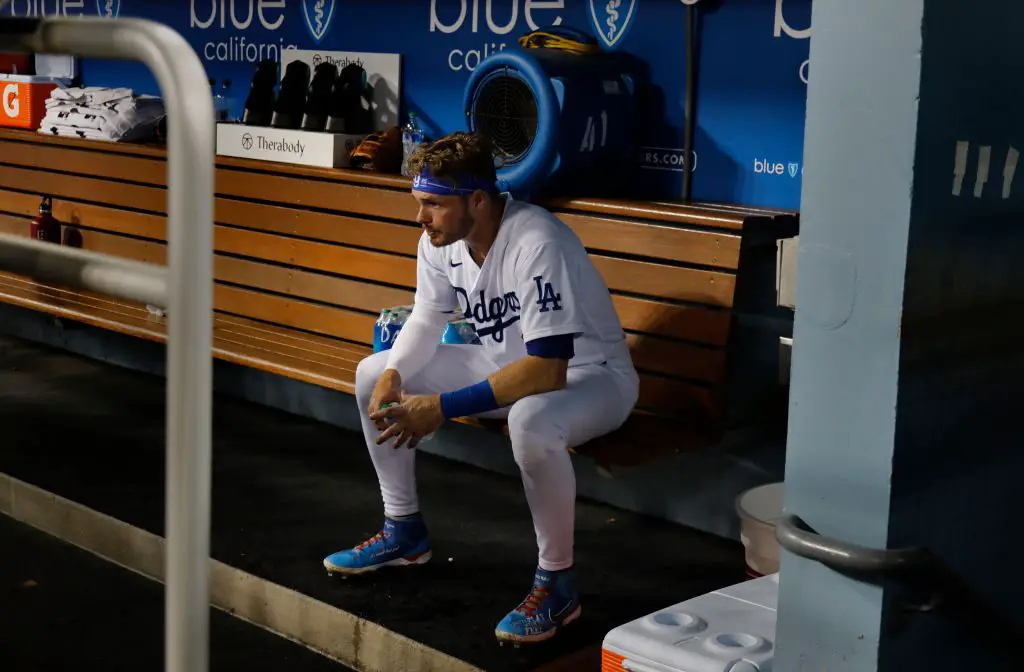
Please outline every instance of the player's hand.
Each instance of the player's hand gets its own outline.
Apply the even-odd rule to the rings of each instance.
[[[384,403],[401,403],[401,377],[397,371],[392,369],[387,369],[382,374],[376,384],[370,399],[369,410],[370,416],[378,430],[383,431],[388,427],[388,423],[383,419],[375,419],[374,414]]]
[[[374,412],[370,416],[376,423],[378,420],[392,423],[379,436],[376,442],[379,446],[393,437],[397,437],[393,447],[398,448],[407,443],[409,448],[415,448],[421,439],[437,430],[444,422],[439,395],[407,395],[402,393],[401,404]]]

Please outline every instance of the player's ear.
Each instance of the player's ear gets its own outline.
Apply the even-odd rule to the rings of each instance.
[[[483,190],[477,189],[470,196],[470,203],[473,208],[476,209],[483,207],[486,203],[487,196]]]

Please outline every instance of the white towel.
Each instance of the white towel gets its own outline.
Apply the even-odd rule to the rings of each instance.
[[[110,141],[115,142],[126,139],[123,137],[116,137],[98,130],[92,129],[82,129],[65,126],[54,125],[47,127],[42,127],[37,131],[41,134],[57,136]]]
[[[97,106],[87,106],[70,103],[50,107],[41,123],[41,127],[57,125],[78,128],[99,130],[114,137],[126,134],[141,126],[150,126],[166,115],[161,99],[152,97],[143,97],[136,99],[126,99]]]
[[[115,89],[99,87],[54,89],[47,100],[47,112],[38,129],[42,134],[116,141],[125,141],[149,137],[165,115],[162,99],[152,96],[135,96],[132,90],[127,88]]]
[[[123,88],[91,87],[70,87],[68,88],[57,88],[52,91],[46,103],[47,108],[65,102],[71,102],[89,106],[99,105],[134,97],[133,89]]]

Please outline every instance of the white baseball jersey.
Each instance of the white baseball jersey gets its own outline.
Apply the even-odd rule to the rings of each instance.
[[[473,322],[482,345],[491,359],[499,366],[505,366],[527,355],[525,342],[551,336],[573,334],[575,355],[569,364],[573,366],[606,361],[630,361],[625,335],[606,286],[579,239],[564,223],[548,211],[534,205],[508,199],[496,239],[481,267],[475,263],[464,240],[437,249],[425,234],[421,237],[418,250],[416,304],[434,310],[461,314]]]

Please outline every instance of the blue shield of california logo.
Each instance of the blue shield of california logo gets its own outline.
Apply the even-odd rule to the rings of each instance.
[[[615,48],[621,41],[634,21],[638,0],[589,0],[589,8],[592,21],[597,35],[608,48]]]
[[[319,44],[328,32],[334,17],[336,0],[303,0],[302,5],[305,22],[308,30],[314,41]]]
[[[97,15],[104,18],[116,18],[119,16],[121,4],[121,0],[96,0],[96,5]]]

